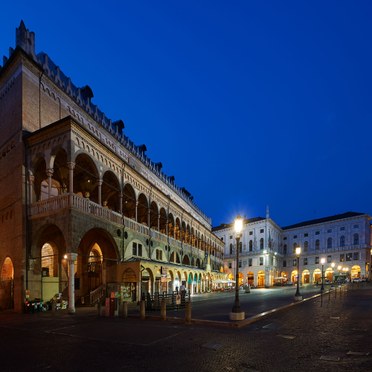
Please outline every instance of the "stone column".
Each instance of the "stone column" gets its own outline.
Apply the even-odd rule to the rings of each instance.
[[[98,204],[101,205],[102,205],[102,188],[103,180],[100,178],[98,181]]]
[[[67,162],[68,169],[69,173],[69,186],[68,190],[69,196],[69,205],[72,206],[73,186],[73,180],[75,163],[73,162]]]
[[[51,194],[52,180],[52,176],[54,171],[53,168],[50,168],[46,170],[46,172],[48,179],[48,198],[50,198]]]
[[[69,295],[68,312],[70,314],[74,314],[75,312],[75,290],[74,286],[75,268],[75,262],[77,258],[77,253],[67,253],[68,271],[69,275],[68,290]]]

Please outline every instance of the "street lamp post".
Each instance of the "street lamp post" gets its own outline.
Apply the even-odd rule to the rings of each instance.
[[[235,294],[235,299],[234,304],[232,308],[232,312],[230,314],[230,319],[233,320],[244,320],[245,316],[245,312],[242,312],[240,307],[239,294],[239,250],[241,233],[243,228],[243,219],[239,216],[235,219],[234,224],[234,229],[236,236],[236,271]]]
[[[321,280],[322,278],[321,290],[323,293],[324,289],[324,269],[325,259],[323,256],[320,261],[322,266],[322,276]]]
[[[300,275],[299,264],[301,251],[301,247],[296,247],[297,265],[297,287],[295,295],[295,301],[300,301],[302,300],[302,296],[300,293],[300,285],[299,287],[300,281]]]

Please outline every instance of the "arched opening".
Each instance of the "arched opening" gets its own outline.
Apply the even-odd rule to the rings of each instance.
[[[358,278],[361,278],[361,267],[359,265],[355,265],[353,266],[352,267],[350,273],[351,277],[351,280]]]
[[[147,226],[148,224],[148,209],[149,211],[148,201],[145,195],[144,194],[140,194],[138,198],[137,211],[137,222],[141,223]]]
[[[85,198],[87,198],[96,203],[98,203],[98,179],[99,181],[98,171],[92,159],[88,156],[84,154],[79,154],[75,160],[74,177],[73,187],[74,189],[74,193]]]
[[[124,187],[123,194],[123,212],[124,216],[133,219],[135,219],[136,207],[136,199],[135,192],[133,188],[130,184],[126,184]]]
[[[297,270],[293,270],[291,274],[291,282],[293,283],[297,283],[298,276],[298,272]]]
[[[185,255],[183,258],[182,263],[183,265],[187,265],[190,266],[190,260],[188,255]]]
[[[258,283],[257,281],[257,286],[260,287],[264,287],[265,285],[265,272],[261,270],[261,271],[258,272],[257,279]]]
[[[313,275],[313,282],[318,284],[322,282],[321,281],[322,274],[320,269],[315,269]]]
[[[115,174],[109,171],[104,174],[103,179],[101,192],[102,196],[101,198],[103,206],[120,213],[120,187],[119,182]]]
[[[0,309],[14,309],[14,294],[13,289],[14,285],[14,268],[13,263],[10,257],[6,257],[3,263],[1,268],[0,281]]]
[[[247,284],[251,285],[249,286],[254,286],[254,273],[252,272],[248,272],[247,275]]]
[[[164,208],[161,208],[160,211],[159,225],[160,231],[161,233],[166,234],[167,232],[166,228],[167,220],[166,212]]]
[[[150,207],[150,225],[151,229],[153,229],[158,230],[158,225],[159,217],[158,208],[157,204],[153,201],[152,200]]]
[[[309,270],[304,270],[302,273],[302,282],[305,284],[310,284],[310,274]]]

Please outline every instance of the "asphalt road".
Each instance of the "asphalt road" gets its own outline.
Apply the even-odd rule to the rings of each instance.
[[[0,371],[97,371],[121,370],[130,371],[329,371],[372,371],[372,286],[351,287],[335,297],[332,291],[330,296],[317,297],[272,313],[240,328],[216,327],[208,323],[187,325],[180,321],[151,319],[141,320],[134,316],[126,319],[98,317],[96,311],[80,310],[74,315],[58,312],[27,314],[0,313]],[[219,302],[200,297],[192,303],[196,310],[198,303],[210,308],[213,314]],[[267,294],[255,294],[269,304],[271,296],[267,290]],[[227,296],[226,305],[232,299]]]

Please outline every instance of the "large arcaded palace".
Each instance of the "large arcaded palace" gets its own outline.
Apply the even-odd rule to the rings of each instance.
[[[110,290],[120,293],[122,299],[138,300],[142,293],[170,292],[183,285],[192,293],[207,291],[223,278],[223,242],[211,232],[211,220],[194,204],[192,196],[186,188],[177,186],[173,177],[163,174],[161,162],[155,163],[146,156],[146,145],[135,145],[125,134],[123,120],[111,120],[91,101],[93,94],[89,86],[76,87],[46,53],[35,52],[35,36],[22,21],[16,31],[16,49],[10,49],[9,57],[4,57],[0,75],[0,308],[12,308],[21,312],[25,297],[48,299],[59,292],[69,298],[69,311],[75,311],[75,302],[94,302]]]

